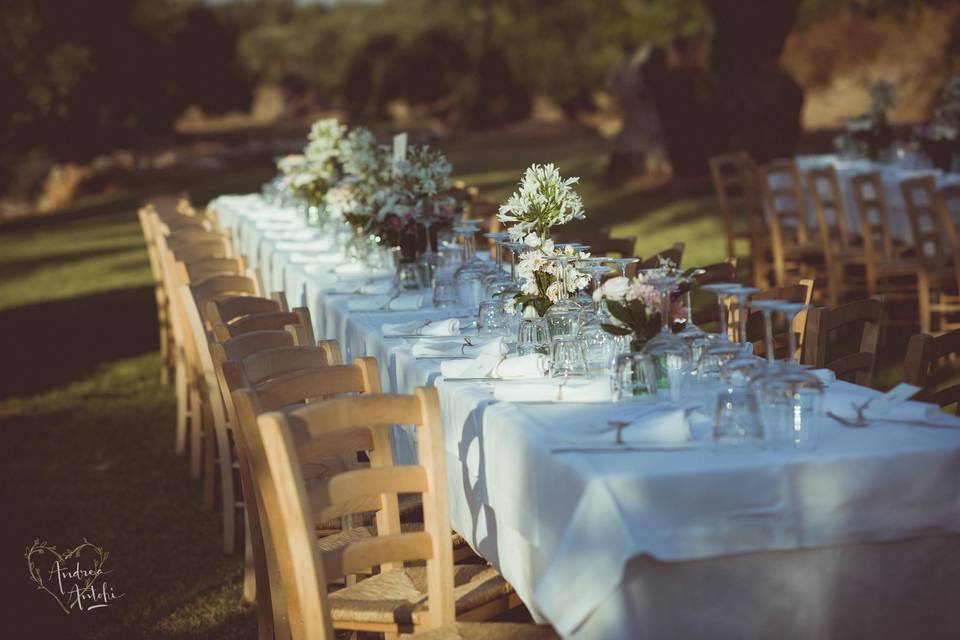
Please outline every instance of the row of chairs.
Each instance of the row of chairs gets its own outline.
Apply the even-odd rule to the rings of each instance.
[[[485,620],[520,604],[511,587],[494,569],[478,559],[449,527],[442,425],[436,392],[420,388],[411,396],[382,395],[376,360],[364,357],[346,366],[336,342],[314,340],[307,310],[286,311],[280,300],[263,297],[254,273],[244,272],[242,258],[229,256],[229,236],[216,229],[216,222],[183,206],[163,212],[156,202],[140,212],[158,286],[158,312],[166,321],[162,334],[178,389],[178,450],[191,449],[191,470],[204,477],[204,501],[212,504],[214,480],[218,478],[223,512],[225,552],[234,550],[236,520],[245,521],[247,561],[243,593],[256,602],[260,638],[334,638],[333,628],[394,634],[432,628],[427,638],[553,638],[550,627],[507,624],[475,626],[454,621]],[[397,422],[417,427],[419,465],[394,466],[387,429]],[[197,260],[223,259],[221,269],[191,270]],[[193,245],[203,242],[214,253],[205,258],[195,257]],[[327,588],[338,582],[343,586],[328,595]]]
[[[834,167],[816,168],[802,176],[795,160],[779,160],[759,167],[745,151],[711,157],[709,164],[725,230],[727,255],[735,256],[737,239],[749,241],[752,276],[757,287],[782,286],[810,276],[827,283],[822,298],[832,307],[854,298],[884,295],[888,301],[907,302],[917,313],[890,317],[892,323],[917,325],[927,334],[934,329],[942,331],[960,326],[960,266],[953,258],[959,251],[956,217],[950,213],[960,211],[960,184],[937,188],[932,176],[904,179],[899,185],[914,241],[910,247],[891,234],[890,215],[882,175],[876,171],[862,173],[849,179],[861,233],[850,230],[839,177]],[[815,230],[807,227],[807,197],[812,202],[817,222]],[[746,228],[739,228],[735,220],[742,217],[747,221]]]

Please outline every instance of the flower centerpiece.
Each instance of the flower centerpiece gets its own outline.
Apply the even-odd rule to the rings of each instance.
[[[559,253],[549,235],[551,228],[585,217],[581,198],[573,188],[580,180],[576,177],[563,179],[555,166],[533,164],[526,170],[519,184],[519,189],[499,208],[498,219],[506,225],[512,241],[524,243],[529,249],[519,256],[516,273],[521,280],[521,290],[507,306],[510,311],[520,304],[525,315],[544,316],[551,306],[586,287],[591,279],[576,269],[575,262],[589,255],[567,247]]]
[[[933,118],[920,129],[919,134],[921,146],[935,167],[944,171],[951,171],[954,156],[960,151],[960,75],[954,75],[945,83],[934,111]]]
[[[287,188],[311,206],[318,206],[323,204],[326,193],[340,180],[341,175],[339,157],[340,143],[348,128],[333,118],[328,118],[314,123],[308,136],[308,143],[303,154],[285,156],[278,161],[277,168],[284,178]]]
[[[647,282],[647,273],[641,272],[632,279],[620,276],[609,279],[593,294],[595,299],[603,301],[609,314],[606,322],[601,322],[601,327],[608,333],[619,336],[631,336],[631,349],[638,352],[643,344],[655,336],[662,328],[663,299],[660,292],[653,286]],[[687,310],[682,301],[684,293],[690,288],[689,272],[685,272],[678,289],[672,295],[669,312],[673,331],[681,329],[687,318]],[[668,263],[664,268],[673,268]]]
[[[328,192],[326,204],[331,210],[331,217],[341,217],[359,234],[370,234],[373,230],[373,222],[378,211],[390,202],[389,188],[392,180],[390,154],[380,145],[371,131],[359,127],[350,131],[340,142],[338,152],[343,175],[336,187]]]
[[[870,86],[871,105],[867,112],[848,121],[846,125],[847,130],[853,139],[857,141],[867,156],[872,159],[877,160],[883,152],[889,148],[893,141],[893,132],[888,122],[887,113],[895,104],[894,87],[889,81],[879,81]]]
[[[378,211],[378,230],[383,242],[392,246],[399,246],[405,259],[411,260],[427,249],[427,240],[431,229],[451,224],[454,201],[449,195],[451,166],[444,154],[425,145],[411,145],[405,159],[394,166],[392,183],[383,192],[383,201]]]

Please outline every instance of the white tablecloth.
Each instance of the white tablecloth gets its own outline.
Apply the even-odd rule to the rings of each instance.
[[[371,354],[379,360],[385,390],[402,393],[425,383],[438,385],[444,418],[452,524],[478,552],[501,571],[538,619],[550,621],[564,637],[588,638],[895,637],[960,637],[960,617],[951,599],[960,584],[960,431],[888,425],[856,430],[825,423],[821,447],[814,453],[717,453],[707,445],[689,450],[607,454],[550,452],[572,430],[603,422],[616,405],[503,403],[493,401],[492,384],[438,381],[440,360],[413,358],[408,340],[383,338],[382,323],[467,314],[467,309],[349,312],[349,295],[330,295],[330,286],[363,282],[377,274],[335,278],[319,253],[314,263],[291,262],[292,248],[280,250],[257,224],[271,215],[257,200],[219,199],[212,203],[222,223],[237,231],[236,241],[250,255],[271,255],[270,264],[259,263],[265,276],[282,283],[292,305],[299,301],[310,307],[318,337],[338,338],[347,358]],[[393,443],[398,460],[413,461],[412,432],[397,426]],[[837,383],[865,395],[871,391]]]

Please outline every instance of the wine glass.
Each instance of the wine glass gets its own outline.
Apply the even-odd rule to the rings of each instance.
[[[607,258],[607,261],[616,264],[620,270],[621,276],[626,278],[626,268],[630,265],[640,261],[640,258],[634,257],[625,257],[621,258]]]
[[[717,335],[703,330],[695,325],[693,317],[692,292],[692,287],[685,292],[686,312],[686,321],[683,328],[676,334],[690,346],[693,356],[694,363],[699,361],[704,349],[717,339]],[[692,278],[702,274],[706,272],[701,269],[697,269],[691,275]]]
[[[787,322],[789,342],[788,363],[760,379],[758,394],[762,400],[761,415],[770,432],[768,436],[774,446],[785,448],[811,449],[817,447],[818,425],[822,411],[824,385],[816,376],[804,370],[796,361],[796,337],[792,327],[795,316],[809,306],[804,304],[777,301],[778,310],[783,313]]]
[[[661,331],[644,345],[642,352],[652,358],[656,370],[658,391],[663,388],[671,401],[679,401],[686,391],[693,364],[692,350],[683,339],[673,334],[671,327],[671,293],[680,281],[680,273],[672,269],[652,269],[644,271],[644,283],[653,286],[660,293],[661,311]]]

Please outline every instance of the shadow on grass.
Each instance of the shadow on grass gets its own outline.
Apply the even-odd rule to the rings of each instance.
[[[8,262],[0,262],[0,268],[4,277],[10,279],[29,276],[35,272],[43,269],[60,267],[84,260],[110,256],[115,254],[132,252],[130,247],[120,246],[122,247],[110,247],[94,248],[82,251],[69,252],[54,254],[49,254],[13,260]],[[138,253],[136,257],[138,261],[143,262],[143,256]]]
[[[102,363],[147,352],[157,348],[157,320],[152,286],[111,290],[82,297],[29,305],[0,311],[0,335],[5,336],[3,382],[0,386],[0,399],[16,396],[33,395],[71,382],[89,373]]]

